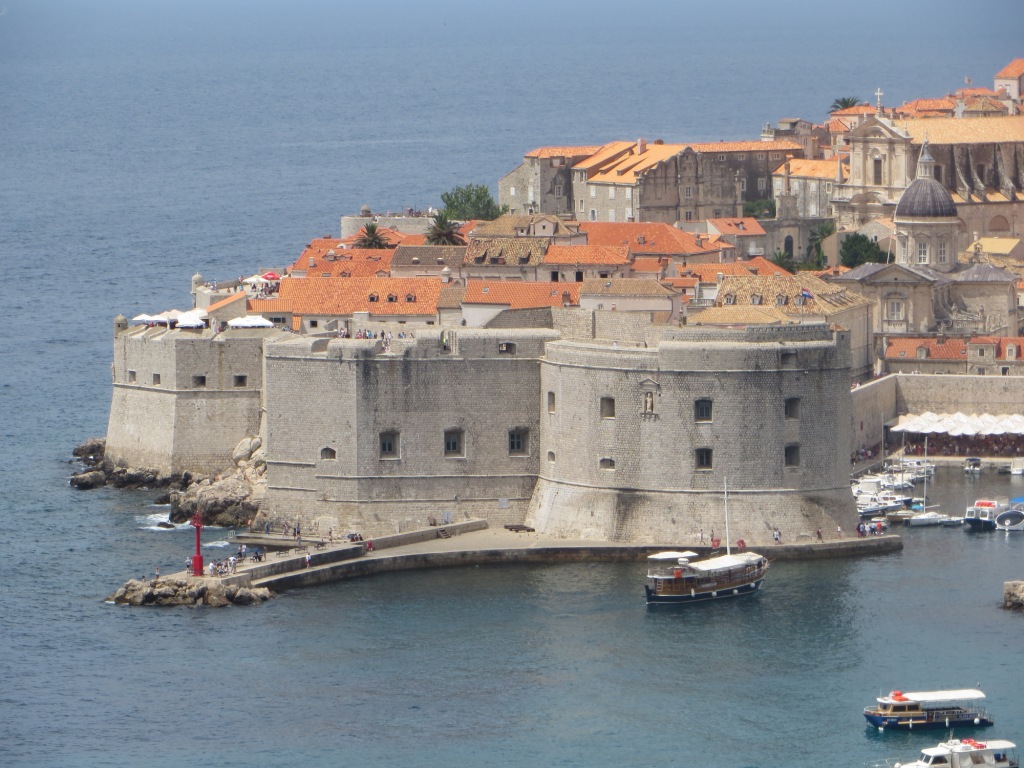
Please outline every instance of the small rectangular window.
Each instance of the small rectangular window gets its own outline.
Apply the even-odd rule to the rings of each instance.
[[[234,387],[247,387],[247,375],[234,375],[233,379],[233,383]]]
[[[508,435],[509,439],[509,454],[513,456],[526,456],[529,452],[529,443],[528,439],[529,433],[528,429],[522,428],[518,428],[509,431]]]
[[[589,194],[591,198],[596,198],[596,187],[590,185],[589,190]]]
[[[695,468],[699,470],[709,470],[713,468],[713,452],[711,448],[699,448],[695,450]]]
[[[785,448],[784,457],[785,467],[795,467],[800,465],[800,449],[799,445],[787,445]]]
[[[152,384],[155,386],[159,386],[161,383],[161,374],[155,372],[152,376]]]
[[[602,397],[600,400],[600,414],[602,419],[611,419],[615,418],[615,399],[611,397]]]
[[[128,370],[127,375],[127,379],[129,383],[135,383],[137,379],[137,374],[135,370]]]
[[[786,419],[799,419],[800,415],[800,398],[786,398],[784,406],[784,414]]]
[[[556,409],[556,394],[552,391],[547,392],[547,409],[548,413],[555,413]]]
[[[310,320],[309,323],[309,327],[312,328],[317,328],[318,326],[318,320]]]
[[[616,195],[616,187],[612,186],[608,188],[608,198],[611,199],[615,199]]]
[[[701,399],[694,402],[694,420],[697,422],[711,422],[713,414],[713,401],[709,399]]]
[[[379,444],[380,458],[385,459],[392,459],[399,458],[399,433],[395,431],[386,431],[379,434]]]
[[[464,450],[464,434],[462,429],[453,429],[444,431],[444,455],[447,457],[462,457],[465,455]]]
[[[207,381],[207,377],[204,375],[193,375],[192,378],[192,384],[193,388],[202,388],[206,387]]]

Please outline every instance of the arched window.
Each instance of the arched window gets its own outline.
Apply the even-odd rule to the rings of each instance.
[[[794,249],[794,245],[793,236],[787,235],[784,240],[784,252],[788,258],[793,258]]]
[[[323,460],[335,460],[337,455],[335,449],[328,447],[323,447],[320,452],[320,458]]]

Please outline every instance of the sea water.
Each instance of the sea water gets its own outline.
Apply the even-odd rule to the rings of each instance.
[[[957,2],[843,5],[686,2],[635,8],[604,2],[541,4],[414,3],[5,0],[0,12],[0,257],[5,287],[0,353],[0,434],[3,438],[0,513],[0,765],[411,765],[644,765],[689,762],[727,766],[858,764],[883,755],[909,757],[939,734],[879,735],[865,729],[859,710],[882,690],[982,685],[997,721],[990,734],[1024,741],[1018,648],[1022,617],[998,610],[1003,580],[1021,577],[1022,536],[908,529],[904,553],[873,559],[774,565],[762,594],[750,600],[672,612],[643,606],[643,564],[499,567],[388,575],[289,593],[255,608],[135,610],[102,602],[127,578],[179,569],[193,546],[190,528],[162,529],[154,491],[73,491],[67,484],[71,447],[106,430],[113,316],[187,308],[190,276],[225,279],[291,263],[311,238],[338,231],[338,217],[368,203],[378,210],[440,205],[439,193],[464,183],[494,184],[536,146],[639,138],[702,141],[750,139],[783,115],[821,120],[834,97],[884,92],[887,105],[953,90],[969,75],[980,85],[1020,52],[1016,1],[974,3],[970,14],[987,22],[967,44]],[[1014,477],[967,480],[951,470],[930,489],[957,510],[979,496],[1024,494]],[[206,530],[210,555],[231,550],[232,531]]]

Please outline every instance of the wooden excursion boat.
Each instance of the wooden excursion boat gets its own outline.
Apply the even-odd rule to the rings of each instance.
[[[878,705],[864,709],[864,715],[869,724],[878,728],[915,729],[992,726],[994,722],[985,709],[974,703],[985,698],[984,692],[974,689],[959,689],[921,692],[903,692],[896,690],[876,699]]]
[[[765,556],[752,552],[732,553],[693,561],[697,553],[686,551],[682,552],[666,551],[648,556],[649,568],[645,588],[648,604],[677,604],[732,597],[756,592],[761,586],[769,563]]]
[[[1005,740],[996,740],[981,742],[970,739],[951,739],[934,747],[923,748],[917,761],[903,763],[887,759],[883,765],[904,768],[976,768],[980,766],[995,768],[1019,768],[1020,764],[1015,743]]]

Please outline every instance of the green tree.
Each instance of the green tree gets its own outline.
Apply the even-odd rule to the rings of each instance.
[[[846,237],[840,249],[840,258],[842,265],[853,268],[865,263],[885,261],[885,255],[874,241],[859,233],[855,233]]]
[[[797,272],[794,260],[781,250],[776,250],[770,259],[771,262],[791,273]]]
[[[811,230],[809,238],[809,258],[816,269],[823,269],[826,263],[826,258],[823,249],[823,242],[835,233],[835,222],[830,220],[817,225]]]
[[[386,249],[391,247],[376,223],[367,223],[360,232],[353,244],[355,248],[374,249]]]
[[[465,245],[464,241],[458,230],[458,224],[450,219],[442,210],[434,215],[426,234],[426,244],[431,245]]]
[[[457,186],[448,192],[440,194],[444,205],[444,214],[452,219],[464,221],[473,219],[492,220],[507,212],[507,206],[498,206],[487,187],[483,185],[468,184],[464,186]]]
[[[834,100],[829,110],[830,113],[849,108],[861,105],[863,103],[859,98],[851,96],[839,97]]]
[[[775,201],[771,199],[763,199],[751,202],[744,202],[743,207],[743,213],[744,217],[764,218],[775,218]]]

